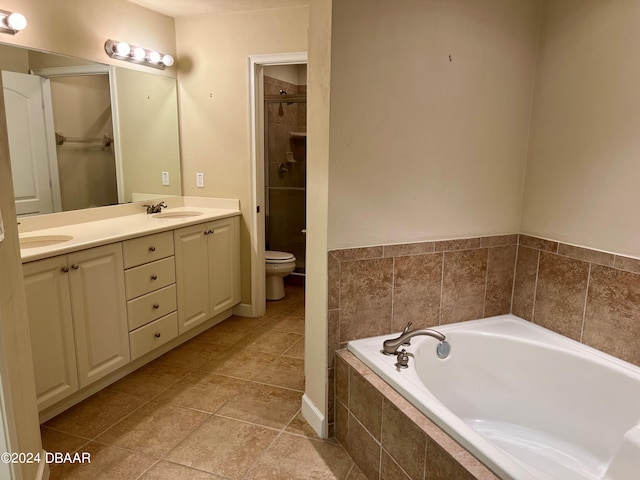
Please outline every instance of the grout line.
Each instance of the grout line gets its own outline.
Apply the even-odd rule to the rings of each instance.
[[[512,288],[510,304],[509,312],[513,315],[513,310],[515,295],[516,285],[517,265],[520,252],[520,246],[518,243],[516,246],[516,252],[513,270]]]
[[[540,249],[539,251],[538,249],[538,256],[536,264],[536,276],[534,286],[533,301],[532,305],[531,320],[532,323],[535,323],[535,307],[537,295],[538,282],[540,265],[541,253]]]
[[[443,299],[444,279],[445,261],[444,252],[441,252],[441,280],[439,300],[438,324],[438,325],[442,325],[442,319]]]
[[[585,296],[581,328],[580,337],[579,339],[580,343],[583,343],[583,339],[585,323],[586,319],[586,312],[589,293],[590,280],[591,274],[592,264],[590,261],[589,266],[587,281]]]
[[[489,248],[485,248],[487,249],[486,266],[485,278],[484,295],[483,301],[482,318],[485,318],[486,306],[487,301],[488,281],[490,264],[489,261],[490,256],[489,255]]]
[[[395,322],[394,312],[395,302],[395,284],[396,262],[396,257],[392,257],[392,265],[391,288],[391,315],[390,322],[389,331],[394,331],[395,327],[394,328]]]

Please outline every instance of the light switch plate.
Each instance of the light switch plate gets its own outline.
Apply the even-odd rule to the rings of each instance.
[[[165,171],[162,171],[162,185],[166,186],[170,185],[169,172]]]
[[[196,186],[199,188],[203,188],[204,186],[204,174],[202,173],[197,173],[196,176]]]

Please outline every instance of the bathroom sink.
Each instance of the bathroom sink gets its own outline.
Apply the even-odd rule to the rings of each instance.
[[[165,211],[165,212],[154,214],[153,217],[158,218],[183,218],[188,217],[199,216],[203,214],[203,212],[191,211]]]
[[[73,236],[65,235],[37,235],[33,236],[27,236],[19,238],[20,248],[32,248],[50,246],[65,242],[73,239]]]

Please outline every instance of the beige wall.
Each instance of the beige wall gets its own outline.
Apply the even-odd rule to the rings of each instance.
[[[182,18],[176,20],[177,47],[180,60],[179,81],[180,122],[183,184],[183,195],[239,198],[243,215],[241,230],[242,283],[242,303],[251,303],[250,236],[249,211],[251,204],[251,189],[248,60],[249,55],[284,53],[306,51],[307,45],[308,6]],[[204,173],[205,188],[197,188],[195,180],[198,172]]]
[[[524,164],[526,153],[531,94],[533,85],[539,12],[537,0],[466,0],[402,2],[383,0],[354,0],[347,2],[334,2],[332,48],[331,110],[331,152],[329,206],[329,248],[337,248],[516,232],[519,226]]]
[[[637,132],[640,125],[640,96],[637,91],[640,80],[640,58],[637,53],[640,36],[637,20],[640,16],[640,2],[613,0],[605,2],[594,0],[554,0],[545,2],[540,45],[540,58],[537,75],[522,219],[522,232],[561,241],[632,256],[640,256],[638,205],[640,201],[638,182],[640,175],[640,137]]]
[[[66,0],[62,2],[46,0],[5,0],[2,5],[3,10],[21,12],[27,19],[28,24],[25,30],[15,35],[4,35],[1,39],[3,43],[18,45],[40,50],[74,56],[98,62],[117,65],[122,63],[107,56],[104,50],[104,43],[108,38],[124,41],[147,48],[155,48],[164,53],[175,54],[175,31],[173,18],[151,11],[124,0],[103,0],[97,1],[75,0]],[[177,70],[175,66],[164,71],[128,64],[132,67],[146,71],[152,70],[160,75],[175,76]]]

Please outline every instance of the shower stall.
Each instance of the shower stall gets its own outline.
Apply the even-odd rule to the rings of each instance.
[[[286,251],[296,256],[296,267],[294,274],[304,275],[305,270],[306,184],[306,85],[297,85],[265,76],[264,110],[265,114],[265,191],[266,220],[265,229],[266,250]]]

